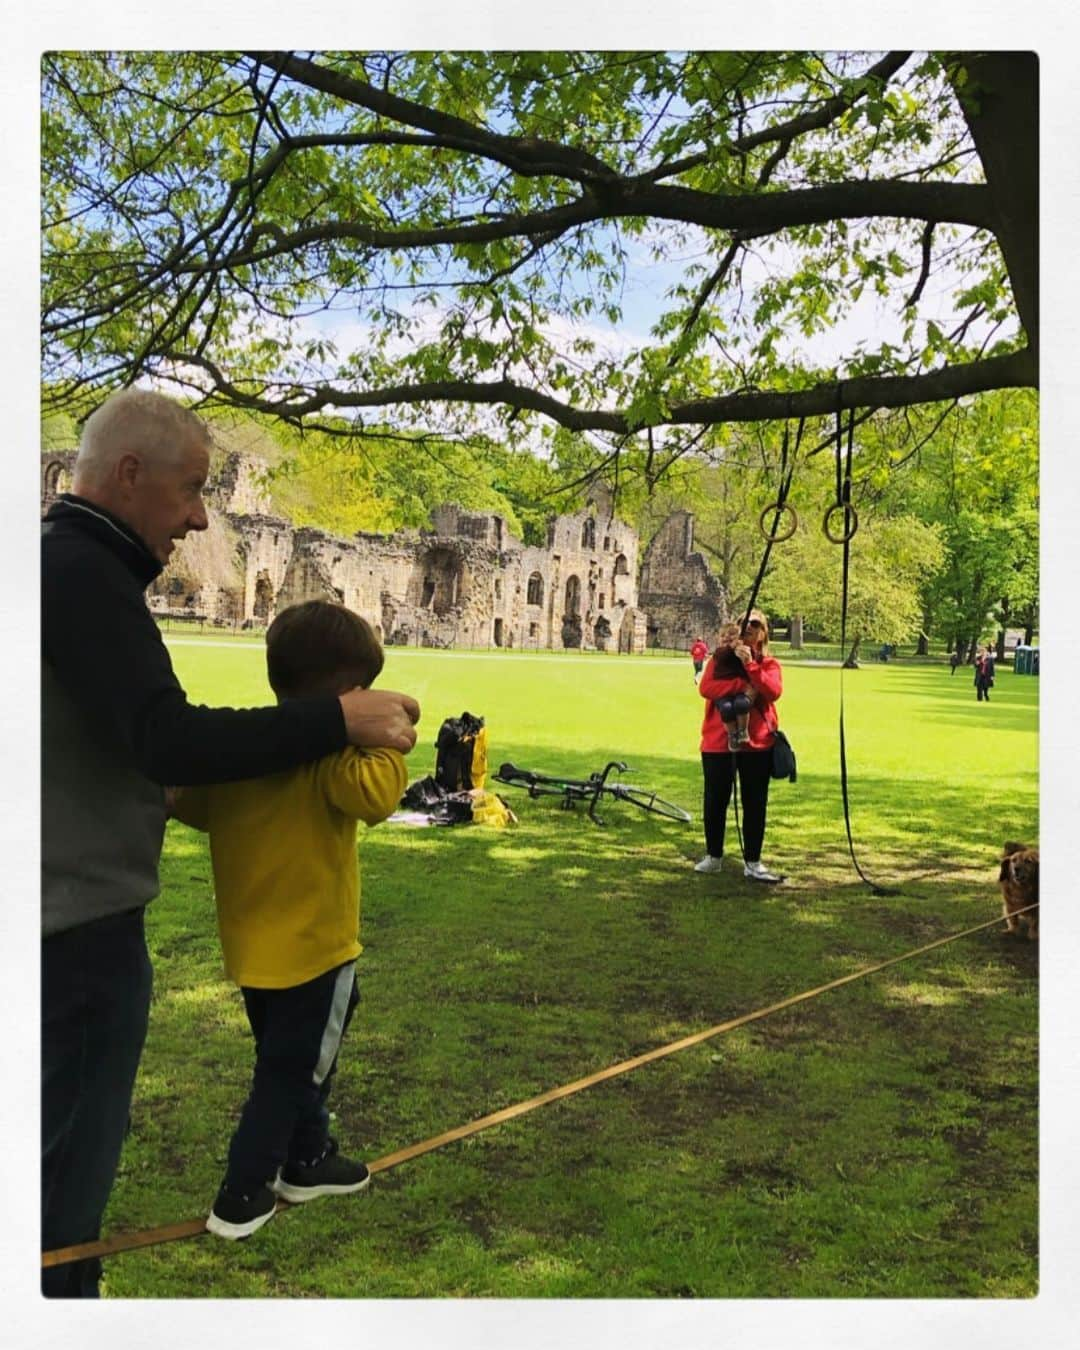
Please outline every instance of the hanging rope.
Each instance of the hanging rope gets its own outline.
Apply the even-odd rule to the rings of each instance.
[[[798,517],[786,501],[794,473],[795,464],[805,425],[805,418],[800,418],[797,429],[794,450],[789,461],[789,424],[785,423],[782,440],[780,479],[776,502],[763,510],[759,519],[759,526],[766,539],[766,545],[740,628],[741,633],[745,634],[766,570],[768,561],[774,542],[786,540],[793,535],[798,524]],[[782,534],[778,533],[779,522],[786,511],[791,519],[790,527]],[[767,534],[764,529],[764,521],[770,510],[774,512],[771,530]]]
[[[740,625],[740,634],[745,635],[761,584],[764,578],[772,547],[775,542],[782,542],[793,535],[798,525],[798,518],[793,508],[786,501],[793,477],[795,464],[805,425],[805,418],[799,418],[794,447],[789,462],[790,424],[785,421],[781,447],[780,479],[775,503],[764,508],[759,518],[759,528],[766,539],[766,545],[750,595],[746,611]],[[737,752],[732,751],[732,800],[735,826],[741,855],[745,863],[745,852],[741,830],[739,803],[739,787],[736,757]],[[789,529],[779,534],[779,523],[786,511],[790,519]],[[774,512],[771,529],[766,533],[765,520],[770,511]]]
[[[854,407],[850,412],[847,429],[846,462],[841,466],[844,458],[843,415],[839,390],[836,417],[836,502],[826,513],[822,528],[830,540],[842,544],[841,655],[839,731],[841,788],[846,832],[851,859],[858,876],[877,896],[900,895],[899,889],[883,887],[867,876],[859,864],[854,848],[850,814],[844,714],[844,670],[847,657],[847,620],[849,595],[850,543],[858,527],[857,515],[851,503],[853,440],[855,420]],[[843,511],[843,534],[836,536],[830,532],[831,517],[838,511]]]

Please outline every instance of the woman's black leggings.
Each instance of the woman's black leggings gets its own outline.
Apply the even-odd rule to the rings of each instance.
[[[764,837],[772,755],[770,751],[746,751],[702,754],[704,785],[703,807],[706,849],[709,855],[718,857],[723,855],[726,817],[733,786],[733,760],[737,762],[739,782],[744,857],[746,862],[759,861]]]

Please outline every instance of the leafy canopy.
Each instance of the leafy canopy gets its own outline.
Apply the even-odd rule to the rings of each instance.
[[[201,53],[47,53],[43,60],[43,364],[55,407],[69,407],[142,377],[177,381],[204,399],[346,434],[364,415],[452,438],[576,435],[595,469],[629,444],[670,466],[730,421],[825,415],[837,405],[891,408],[1034,380],[1014,302],[1018,269],[971,134],[988,99],[967,58],[900,52],[697,52]],[[814,359],[807,341],[840,323],[866,295],[878,295],[895,320],[887,337],[855,339],[840,359]],[[663,292],[646,323],[636,308],[642,268]],[[928,297],[945,286],[950,318]]]

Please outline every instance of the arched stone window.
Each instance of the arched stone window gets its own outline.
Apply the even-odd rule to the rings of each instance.
[[[565,595],[565,614],[570,615],[578,615],[580,608],[580,593],[581,589],[579,577],[572,575],[567,579]]]
[[[596,539],[596,526],[594,518],[590,517],[585,520],[582,531],[582,536],[581,545],[583,550],[591,551],[595,549]]]
[[[544,596],[544,584],[542,575],[538,572],[534,572],[528,577],[527,590],[527,603],[531,605],[542,605]]]
[[[615,576],[629,575],[629,568],[628,561],[624,553],[620,553],[615,560],[614,573]]]

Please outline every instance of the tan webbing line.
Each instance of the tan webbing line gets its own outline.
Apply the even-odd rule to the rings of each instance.
[[[457,1141],[655,1061],[879,971],[1000,923],[1003,917],[999,914],[989,921],[839,978],[611,1066],[413,1145],[386,1155],[367,1165],[372,1174],[389,1169]],[[206,1231],[204,1218],[54,1250],[42,1254],[42,1267],[58,1265],[85,1258],[112,1255],[125,1251],[201,1235]],[[1039,905],[1032,905],[1013,913],[1025,913]]]

